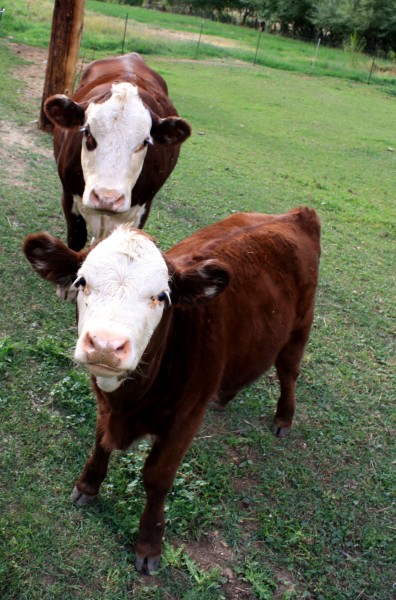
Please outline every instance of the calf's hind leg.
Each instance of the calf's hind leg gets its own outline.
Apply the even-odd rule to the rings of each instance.
[[[304,349],[309,334],[309,330],[294,332],[289,340],[279,354],[275,362],[275,365],[280,384],[281,392],[278,401],[272,429],[275,436],[281,438],[287,437],[290,431],[295,410],[295,386],[299,373],[301,360],[303,355]]]

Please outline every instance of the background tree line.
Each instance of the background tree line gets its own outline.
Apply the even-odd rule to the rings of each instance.
[[[396,50],[396,0],[118,0],[119,4],[135,5],[193,15],[254,27],[261,27],[263,30],[310,41],[317,40],[319,36],[323,43],[339,47],[347,45],[354,50],[359,50],[372,54],[379,54],[394,57]]]

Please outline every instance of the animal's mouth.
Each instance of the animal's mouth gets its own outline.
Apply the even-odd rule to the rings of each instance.
[[[126,212],[128,212],[129,208],[129,207],[124,208],[120,209],[100,208],[95,208],[91,206],[88,206],[84,205],[84,208],[89,210],[91,214],[95,215],[99,214],[103,216],[113,217],[116,215],[120,215]]]
[[[124,376],[126,371],[114,368],[103,364],[97,363],[95,364],[87,364],[85,365],[89,372],[94,375],[103,377],[107,377]]]
[[[121,214],[128,211],[128,208],[124,209],[113,209],[115,210],[98,208],[96,209],[92,209],[95,213],[99,213],[102,215],[107,216],[111,216],[111,217],[118,214]]]

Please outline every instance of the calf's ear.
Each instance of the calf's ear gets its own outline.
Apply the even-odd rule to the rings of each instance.
[[[44,110],[48,118],[56,125],[60,127],[70,129],[83,126],[85,122],[85,111],[84,106],[73,101],[64,95],[58,94],[47,98],[44,104]]]
[[[187,121],[179,117],[168,117],[161,119],[153,113],[151,113],[152,121],[151,136],[156,143],[161,144],[174,145],[183,143],[191,134],[191,127]]]
[[[221,294],[230,282],[230,274],[226,267],[216,260],[205,260],[186,269],[180,270],[172,263],[168,264],[169,272],[172,274],[170,283],[172,304],[177,305],[203,304],[209,302]]]
[[[83,261],[85,253],[78,253],[70,249],[60,240],[45,232],[28,235],[24,240],[22,249],[27,259],[31,264],[36,273],[46,280],[58,285],[66,287],[70,285],[75,280],[78,269]]]

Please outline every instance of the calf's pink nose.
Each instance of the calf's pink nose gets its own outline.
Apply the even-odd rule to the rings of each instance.
[[[87,363],[99,363],[115,367],[122,361],[128,358],[131,352],[131,343],[127,337],[118,335],[110,331],[104,330],[94,330],[96,331],[86,332],[82,341],[82,348],[87,358]]]

